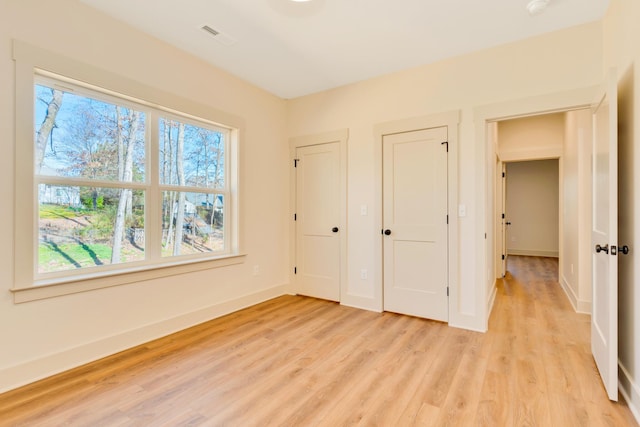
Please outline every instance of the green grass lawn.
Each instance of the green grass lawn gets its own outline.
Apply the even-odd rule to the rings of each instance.
[[[44,204],[39,206],[39,215],[40,219],[50,219],[69,218],[73,218],[79,216],[83,214],[80,210],[75,209],[65,206]]]
[[[39,213],[41,223],[41,239],[38,250],[38,258],[39,272],[43,273],[76,269],[110,264],[112,253],[111,241],[113,232],[113,221],[108,214],[102,211],[94,211],[49,204],[40,206]],[[121,262],[144,260],[144,250],[133,245],[127,241],[123,241],[120,258]]]
[[[110,264],[112,249],[110,245],[99,243],[89,244],[67,243],[58,245],[51,243],[41,242],[38,249],[39,251],[38,257],[39,271],[42,273],[75,269]],[[144,251],[136,248],[123,248],[121,254],[121,262],[144,260]]]
[[[112,250],[110,246],[105,244],[101,244],[83,245],[75,243],[63,244],[58,245],[50,243],[40,243],[39,248],[39,268],[41,272],[55,271],[109,264]]]

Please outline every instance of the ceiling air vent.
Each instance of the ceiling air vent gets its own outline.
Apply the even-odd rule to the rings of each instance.
[[[205,26],[202,26],[202,30],[206,31],[215,36],[219,35],[219,32],[207,25],[203,25]]]
[[[236,43],[237,41],[231,37],[215,29],[208,25],[204,25],[200,28],[204,31],[208,33],[217,41],[226,46],[230,46]]]

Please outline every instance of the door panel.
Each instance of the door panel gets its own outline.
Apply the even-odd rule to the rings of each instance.
[[[408,290],[412,290],[429,293],[437,293],[438,284],[436,281],[424,280],[416,280],[416,276],[425,278],[430,276],[431,273],[429,263],[423,261],[437,256],[434,245],[426,244],[422,242],[394,240],[394,256],[394,285],[395,289]]]
[[[448,255],[447,228],[447,150],[443,142],[447,142],[447,127],[383,136],[383,228],[391,234],[383,236],[383,252],[384,310],[444,321],[448,321],[447,273]]]
[[[296,172],[296,264],[295,287],[298,294],[336,301],[340,300],[340,189],[340,158],[339,143],[327,143],[327,144],[299,147],[296,152],[297,163]],[[334,227],[338,227],[338,232],[333,231]]]
[[[591,323],[591,334],[592,352],[609,398],[618,401],[617,334],[617,205],[617,78],[613,72],[606,87],[597,101],[593,111],[593,204],[592,235],[593,301]]]
[[[501,194],[502,198],[502,221],[501,225],[502,229],[502,277],[506,277],[507,267],[507,260],[508,256],[507,249],[508,242],[507,238],[508,230],[508,224],[506,208],[507,205],[506,200],[507,188],[506,190],[507,182],[506,178],[507,170],[506,163],[502,163],[502,178],[501,182],[502,188]]]

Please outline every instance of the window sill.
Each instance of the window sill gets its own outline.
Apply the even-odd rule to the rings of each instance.
[[[165,277],[245,263],[246,254],[226,255],[214,259],[198,260],[191,260],[183,262],[158,266],[148,266],[132,270],[90,275],[68,279],[63,281],[36,283],[30,287],[12,289],[15,303],[21,303],[88,291]]]

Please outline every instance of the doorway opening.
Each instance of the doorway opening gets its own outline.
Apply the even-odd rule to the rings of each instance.
[[[487,322],[495,296],[495,263],[485,255],[495,253],[494,186],[491,179],[496,156],[500,156],[497,146],[497,122],[509,118],[530,116],[537,110],[541,115],[550,112],[563,112],[568,116],[583,109],[590,108],[589,127],[577,116],[572,118],[574,125],[572,137],[576,147],[575,152],[578,190],[575,194],[577,211],[577,245],[566,246],[564,240],[570,235],[561,231],[560,252],[560,281],[574,308],[578,310],[582,301],[573,299],[581,297],[582,284],[588,284],[594,291],[587,294],[593,298],[588,304],[591,320],[591,337],[592,353],[610,399],[617,400],[618,395],[617,384],[617,257],[617,193],[617,143],[618,139],[617,80],[615,70],[611,70],[602,85],[598,88],[578,90],[488,106],[476,110],[479,136],[484,142],[483,159],[486,197],[485,216],[480,220],[487,231],[485,246],[482,255],[483,267],[487,273],[488,280],[494,272],[493,280],[489,283],[485,322]],[[577,296],[575,286],[568,289],[565,282],[566,275],[564,247],[576,248],[580,273],[587,266],[593,277],[589,282],[582,276],[577,283]],[[564,170],[567,162],[562,159],[560,167],[562,202],[570,200],[564,193],[566,183]],[[584,209],[581,203],[589,195],[592,207]],[[561,207],[563,218],[560,227],[565,224],[568,209]],[[588,191],[580,191],[585,182],[591,186]],[[583,232],[584,223],[590,226],[588,232]],[[593,220],[585,221],[588,213],[592,215]],[[591,146],[593,150],[585,150],[584,146]],[[590,134],[592,143],[586,145]]]
[[[559,166],[559,159],[548,159],[505,163],[505,175],[503,179],[505,191],[503,209],[505,234],[502,247],[505,264],[509,256],[515,255],[559,258],[560,224],[559,195],[560,189]],[[504,268],[508,270],[508,264]]]
[[[591,213],[591,183],[590,179],[591,151],[591,111],[585,107],[558,112],[513,118],[494,122],[496,157],[495,207],[493,215],[495,222],[495,279],[499,280],[506,275],[509,255],[539,256],[558,258],[558,281],[576,311],[589,313],[591,302],[591,275],[590,246],[585,239],[590,239]]]

